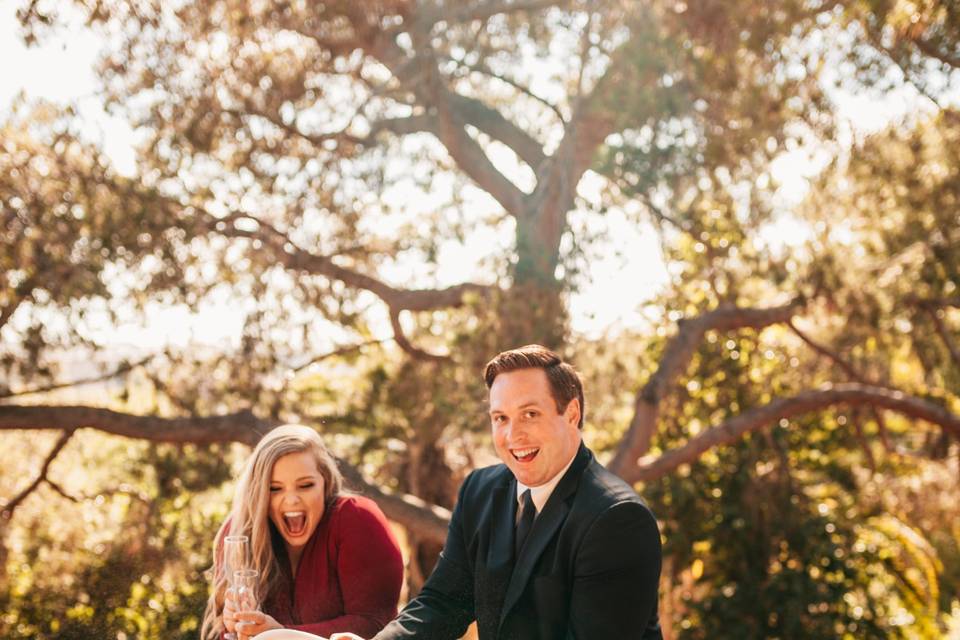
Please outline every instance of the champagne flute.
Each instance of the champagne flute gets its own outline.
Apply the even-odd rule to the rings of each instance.
[[[232,535],[224,537],[223,558],[224,570],[227,581],[227,587],[236,590],[235,575],[237,571],[246,569],[251,565],[249,538],[243,535]],[[227,640],[236,640],[236,634],[228,633],[226,635]]]
[[[259,611],[258,587],[259,571],[252,569],[242,569],[234,572],[234,581],[237,591],[238,610],[243,611]]]
[[[242,569],[234,572],[234,582],[236,589],[238,611],[259,611],[260,605],[258,596],[259,578],[259,571],[252,569]]]

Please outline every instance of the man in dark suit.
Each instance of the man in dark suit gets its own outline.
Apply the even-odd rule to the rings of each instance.
[[[654,517],[630,486],[603,468],[581,441],[584,402],[582,384],[576,371],[547,348],[532,345],[499,354],[486,366],[485,379],[490,391],[490,417],[495,448],[504,464],[475,471],[464,481],[453,513],[444,550],[424,588],[374,640],[413,638],[444,640],[460,638],[472,621],[477,620],[480,640],[661,639],[657,610],[658,581],[661,567],[661,541]],[[330,640],[357,639],[352,634],[334,634]]]

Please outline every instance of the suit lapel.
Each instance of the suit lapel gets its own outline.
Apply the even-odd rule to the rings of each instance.
[[[569,499],[575,492],[579,484],[580,476],[592,458],[590,451],[582,443],[571,466],[557,485],[535,521],[520,556],[515,563],[501,611],[500,621],[501,625],[512,607],[516,604],[530,579],[535,564],[566,518],[570,508]],[[512,545],[512,533],[510,539]]]
[[[490,542],[486,564],[489,570],[494,570],[510,566],[512,561],[514,530],[514,524],[516,516],[516,481],[511,478],[510,482],[494,488],[492,492],[493,500],[493,523]]]

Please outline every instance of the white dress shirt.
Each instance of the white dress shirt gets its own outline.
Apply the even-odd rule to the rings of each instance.
[[[538,515],[541,511],[557,485],[574,460],[579,449],[575,449],[573,454],[565,466],[553,477],[547,482],[536,487],[529,487],[523,484],[518,481],[516,498],[519,505],[522,493],[528,489],[531,491],[531,497],[536,509]]]

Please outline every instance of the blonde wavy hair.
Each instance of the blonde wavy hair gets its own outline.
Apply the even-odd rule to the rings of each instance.
[[[310,452],[315,458],[318,470],[324,480],[324,495],[326,507],[330,508],[343,491],[343,481],[333,456],[326,448],[317,432],[305,426],[289,424],[274,428],[262,438],[247,461],[238,480],[231,509],[227,518],[216,534],[213,547],[212,587],[203,618],[200,637],[206,640],[217,640],[223,631],[222,612],[227,584],[223,564],[223,538],[228,535],[247,535],[250,541],[252,568],[258,570],[260,575],[260,598],[272,593],[281,575],[281,570],[272,542],[271,530],[273,526],[269,519],[270,483],[273,467],[280,458],[293,453]]]

